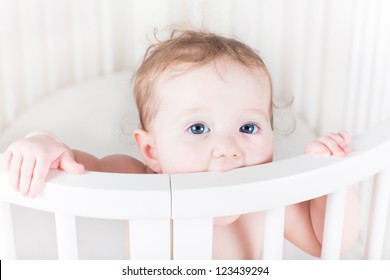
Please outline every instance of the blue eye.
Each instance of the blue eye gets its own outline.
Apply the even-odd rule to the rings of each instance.
[[[240,127],[239,131],[243,133],[250,134],[254,134],[258,132],[260,128],[256,125],[251,123],[247,123],[249,124],[244,124],[244,125]]]
[[[211,130],[208,127],[203,124],[199,123],[192,125],[188,128],[188,131],[192,134],[196,134],[196,135],[208,133]]]

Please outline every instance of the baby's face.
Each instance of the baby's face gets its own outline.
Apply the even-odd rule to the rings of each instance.
[[[173,71],[164,74],[155,85],[156,100],[158,100],[158,111],[150,126],[149,132],[153,146],[150,150],[157,163],[153,168],[155,172],[172,174],[177,173],[212,171],[225,171],[242,167],[256,165],[272,161],[273,147],[272,129],[270,122],[270,100],[271,96],[270,83],[264,71],[256,68],[250,69],[237,63],[217,63],[218,72],[213,64],[181,72]]]

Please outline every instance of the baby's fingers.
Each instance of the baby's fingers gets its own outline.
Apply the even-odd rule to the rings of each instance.
[[[31,182],[33,175],[35,164],[35,158],[25,157],[24,157],[22,161],[21,170],[20,168],[19,188],[20,192],[24,195],[28,195],[30,188]]]
[[[12,153],[10,151],[6,150],[3,154],[2,159],[0,165],[0,171],[7,172],[9,171],[9,167],[11,162],[12,157]]]
[[[36,163],[34,170],[33,176],[31,182],[31,184],[28,195],[32,198],[35,198],[40,192],[45,182],[50,169],[50,167],[49,169],[50,163],[46,162],[43,160],[37,160]]]
[[[345,153],[349,153],[351,150],[350,146],[349,146],[351,138],[350,137],[348,132],[346,131],[342,131],[337,134],[339,135],[343,138],[343,142],[345,143],[344,151]]]
[[[65,171],[72,173],[79,174],[83,172],[84,172],[84,166],[81,164],[76,162],[69,153],[65,153],[60,162],[60,163],[59,167]]]
[[[343,152],[344,153],[348,153],[349,151],[349,146],[348,148],[349,141],[349,137],[347,132],[343,131],[342,132],[335,134],[337,133],[329,133],[328,136],[329,137],[335,141],[338,146]]]
[[[9,172],[11,185],[13,186],[15,190],[19,191],[20,173],[21,167],[23,160],[23,159],[22,155],[17,154],[13,154],[12,157],[11,161],[9,165]]]
[[[315,141],[313,141],[308,144],[305,149],[305,153],[311,153],[323,156],[330,156],[331,154],[328,148],[322,143],[317,140]]]
[[[347,145],[342,141],[340,141],[339,137],[335,134],[330,134],[326,136],[319,138],[318,141],[324,145],[329,151],[331,155],[338,156],[342,156],[346,154],[347,152]]]

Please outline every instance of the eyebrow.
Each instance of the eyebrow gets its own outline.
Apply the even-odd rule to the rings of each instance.
[[[269,119],[268,112],[265,111],[261,109],[255,108],[250,108],[242,110],[249,113],[249,114],[258,115],[266,119]]]
[[[180,122],[185,121],[183,120],[187,118],[186,115],[201,114],[205,113],[209,110],[205,107],[194,107],[196,108],[191,108],[187,110],[181,112],[177,115],[176,119]]]
[[[208,108],[204,107],[194,107],[196,108],[191,108],[182,112],[179,115],[178,113],[177,119],[179,122],[184,121],[182,120],[186,118],[186,115],[201,114],[208,114]],[[270,121],[270,116],[269,118],[268,113],[263,110],[256,108],[249,108],[244,110],[242,111],[244,111],[254,115],[259,116],[265,120],[266,121]]]
[[[245,111],[253,112],[254,114],[263,115],[267,115],[267,113],[260,109],[254,108],[247,108],[249,109],[245,109]]]

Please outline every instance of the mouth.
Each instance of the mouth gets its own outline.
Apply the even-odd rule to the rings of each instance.
[[[208,171],[211,172],[226,172],[236,169],[246,167],[244,166],[237,166],[235,167],[225,167],[209,168]]]

